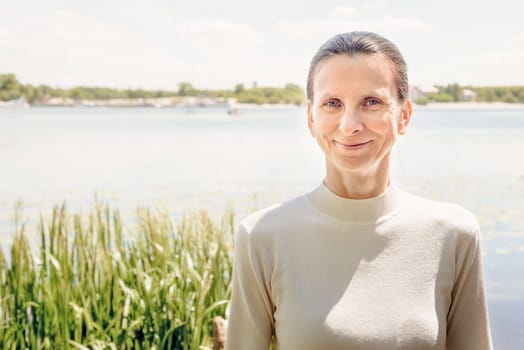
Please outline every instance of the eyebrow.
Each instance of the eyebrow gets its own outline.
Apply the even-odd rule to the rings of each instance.
[[[380,89],[370,90],[364,91],[364,92],[360,94],[359,98],[376,97],[386,100],[391,100],[395,98],[388,92],[385,93],[383,88],[378,88]],[[339,95],[337,93],[331,92],[327,92],[321,95],[319,95],[319,99],[334,98],[340,99]]]

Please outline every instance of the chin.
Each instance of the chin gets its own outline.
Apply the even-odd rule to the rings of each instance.
[[[346,162],[338,162],[332,163],[332,167],[336,169],[340,172],[349,173],[356,172],[360,172],[368,170],[371,170],[373,167],[367,162],[350,162],[344,161]]]

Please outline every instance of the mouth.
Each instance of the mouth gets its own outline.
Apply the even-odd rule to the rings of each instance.
[[[345,149],[359,149],[372,142],[372,140],[361,143],[348,144],[344,143],[334,140],[334,143],[339,146]]]

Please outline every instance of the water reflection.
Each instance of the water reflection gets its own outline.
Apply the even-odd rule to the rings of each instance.
[[[202,207],[218,214],[227,206],[232,207],[240,218],[254,210],[294,196],[315,186],[322,177],[322,155],[307,131],[304,108],[244,110],[236,117],[228,116],[224,110],[202,109],[190,114],[178,109],[44,109],[0,111],[0,160],[3,170],[0,174],[0,238],[4,247],[8,245],[12,229],[10,218],[14,214],[13,204],[19,199],[23,199],[26,218],[36,220],[40,212],[49,213],[53,206],[65,200],[72,210],[85,212],[93,206],[95,196],[121,209],[125,217],[131,219],[137,206],[163,205],[175,216]],[[482,227],[486,281],[496,349],[524,349],[524,300],[524,164],[521,153],[524,148],[524,110],[421,110],[416,111],[407,135],[401,139],[394,153],[393,168],[395,181],[407,191],[435,199],[459,203],[476,214]]]

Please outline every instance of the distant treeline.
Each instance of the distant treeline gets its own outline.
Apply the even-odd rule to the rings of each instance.
[[[178,83],[178,91],[133,89],[115,89],[100,87],[85,87],[81,86],[66,89],[44,85],[34,86],[30,84],[21,84],[14,74],[0,74],[0,101],[8,101],[22,98],[31,104],[44,103],[51,98],[68,98],[79,101],[88,100],[137,99],[146,99],[168,97],[201,96],[216,98],[234,98],[240,103],[269,104],[283,103],[301,105],[306,102],[304,91],[300,86],[290,83],[283,88],[273,87],[258,87],[255,82],[252,87],[246,87],[242,84],[237,84],[234,89],[212,90],[195,88],[191,83],[185,82]],[[524,103],[524,86],[493,86],[477,87],[468,85],[464,86],[454,83],[446,85],[435,85],[435,90],[430,92],[419,91],[417,95],[413,97],[415,103],[423,105],[432,102],[491,102]]]
[[[420,104],[426,104],[430,102],[494,102],[517,103],[524,103],[524,86],[492,86],[478,87],[467,85],[469,86],[462,86],[456,83],[445,85],[434,85],[438,92],[421,93],[424,95],[415,98],[415,103]]]
[[[303,90],[300,86],[290,83],[283,88],[271,87],[258,87],[255,82],[249,89],[242,84],[237,84],[233,90],[208,90],[198,89],[188,82],[179,83],[177,91],[133,89],[115,89],[100,87],[86,87],[82,86],[66,89],[44,85],[34,86],[30,84],[21,84],[14,74],[0,74],[0,101],[8,101],[23,98],[30,104],[41,103],[51,98],[70,98],[76,100],[100,100],[123,99],[143,99],[184,96],[206,96],[214,98],[236,98],[238,103],[272,104],[283,103],[300,105],[305,102],[305,95]]]

